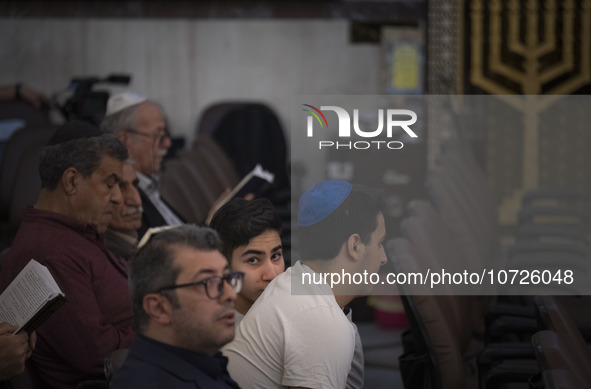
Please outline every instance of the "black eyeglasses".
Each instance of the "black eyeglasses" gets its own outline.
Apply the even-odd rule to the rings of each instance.
[[[146,137],[152,139],[153,142],[158,144],[160,145],[164,144],[165,140],[169,138],[170,134],[166,131],[162,134],[152,134],[154,135],[144,133],[140,131],[136,130],[132,128],[128,128],[125,130],[130,133]]]
[[[157,293],[167,290],[170,290],[185,287],[201,285],[205,286],[206,295],[213,300],[217,299],[222,295],[224,287],[224,281],[230,285],[237,294],[242,290],[244,272],[233,272],[223,277],[217,276],[209,277],[199,282],[168,286],[158,289]]]

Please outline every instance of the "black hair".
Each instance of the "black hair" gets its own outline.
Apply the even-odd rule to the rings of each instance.
[[[142,247],[135,252],[129,260],[129,277],[128,281],[132,302],[136,326],[139,331],[144,331],[149,321],[149,317],[143,308],[143,299],[147,294],[156,292],[163,287],[175,284],[181,269],[173,265],[176,253],[176,247],[187,247],[202,251],[221,251],[221,241],[217,233],[210,228],[191,225],[185,225],[165,230],[156,234]],[[180,306],[175,290],[161,291],[176,309]]]
[[[221,238],[223,247],[222,252],[230,262],[234,250],[238,247],[248,244],[250,240],[260,235],[269,229],[281,233],[282,222],[280,216],[275,209],[272,203],[267,198],[262,198],[251,200],[236,198],[231,200],[217,211],[210,222],[210,226],[217,231]]]
[[[87,138],[81,138],[49,146],[46,146],[42,149],[39,162],[39,171],[42,187],[51,190],[56,189],[63,174],[69,167],[74,167],[81,173],[84,178],[90,177],[100,165],[101,161],[104,156],[108,156],[121,161],[127,160],[128,156],[128,152],[126,146],[115,137],[109,134],[102,134],[104,135]]]

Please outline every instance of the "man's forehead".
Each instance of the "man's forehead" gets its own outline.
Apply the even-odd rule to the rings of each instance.
[[[181,270],[185,270],[189,272],[197,273],[204,270],[224,271],[228,266],[227,261],[220,251],[216,250],[204,250],[195,248],[188,245],[180,244],[171,245],[174,255],[174,262]]]
[[[249,240],[248,244],[250,244],[254,242],[260,242],[272,240],[280,239],[280,235],[279,231],[270,228],[265,230],[265,231],[254,237]]]
[[[122,178],[121,176],[122,181],[126,182],[131,184],[136,178],[135,168],[129,163],[124,163],[122,167]]]
[[[119,180],[121,177],[124,163],[120,160],[112,157],[108,155],[103,155],[96,171],[106,176],[113,174],[115,174]]]
[[[103,156],[99,165],[95,170],[86,180],[92,181],[97,180],[95,184],[108,180],[114,184],[121,182],[122,172],[122,168],[123,162],[115,158],[107,156]]]
[[[281,244],[281,238],[279,232],[275,230],[269,229],[262,233],[252,238],[245,244],[236,248],[234,251],[235,253],[237,250],[244,251],[250,248],[255,247],[259,247],[272,245],[274,249],[277,243]]]
[[[164,116],[164,112],[161,107],[157,104],[149,101],[146,101],[138,106],[136,113],[136,121],[141,124],[145,123],[160,122],[164,124],[165,120]]]

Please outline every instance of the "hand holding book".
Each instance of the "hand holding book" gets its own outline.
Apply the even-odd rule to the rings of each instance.
[[[34,332],[29,336],[24,332],[13,334],[19,328],[8,323],[4,322],[0,324],[0,381],[7,381],[19,374],[24,370],[25,362],[30,356],[35,347],[36,340],[36,336]]]
[[[59,287],[48,269],[33,259],[32,258],[29,262],[0,296],[0,322],[6,322],[17,327],[15,334],[24,331],[30,334],[56,310],[64,304],[66,300],[65,296]]]
[[[257,164],[253,170],[248,174],[236,185],[232,191],[226,190],[213,204],[208,215],[205,223],[208,225],[216,211],[218,210],[229,201],[235,197],[242,198],[249,200],[259,197],[265,193],[273,182],[274,180],[274,175],[268,171],[264,170],[260,164]]]

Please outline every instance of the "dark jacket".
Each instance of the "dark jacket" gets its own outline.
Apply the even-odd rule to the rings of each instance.
[[[211,356],[173,347],[137,334],[129,353],[122,367],[114,375],[109,388],[114,389],[149,388],[167,388],[234,389],[239,389],[238,385],[230,378],[226,368],[227,360],[221,353]]]
[[[161,214],[141,188],[137,188],[140,195],[142,202],[143,211],[142,216],[142,224],[138,232],[138,239],[141,239],[142,237],[149,228],[163,226],[167,224]],[[167,205],[177,216],[180,220],[184,222],[184,220],[168,203]]]

